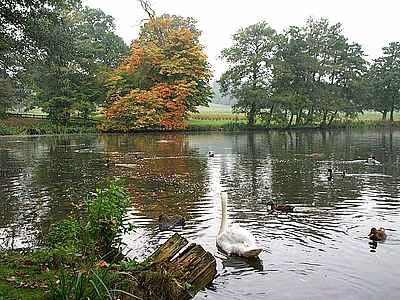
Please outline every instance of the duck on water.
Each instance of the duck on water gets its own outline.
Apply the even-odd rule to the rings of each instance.
[[[271,209],[273,211],[289,212],[293,212],[294,211],[294,207],[287,204],[275,204],[274,201],[270,200],[267,204]]]
[[[369,233],[369,238],[374,241],[382,241],[386,239],[386,236],[385,229],[381,227],[378,229],[377,230],[374,226]]]

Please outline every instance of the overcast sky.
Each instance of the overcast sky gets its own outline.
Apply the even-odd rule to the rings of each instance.
[[[249,0],[243,1],[231,0],[151,0],[152,6],[157,14],[169,13],[187,17],[194,17],[198,22],[198,27],[203,33],[201,41],[205,48],[216,77],[224,71],[224,66],[218,57],[222,49],[231,46],[231,36],[240,28],[262,21],[268,22],[270,26],[279,32],[291,25],[303,25],[309,16],[318,17],[327,17],[332,24],[338,22],[342,23],[345,35],[349,40],[360,43],[368,56],[368,60],[381,56],[381,48],[392,41],[400,41],[400,0],[383,0],[379,1],[363,0],[295,0]],[[86,4],[91,7],[101,8],[105,12],[113,16],[117,27],[117,32],[128,44],[137,36],[140,23],[146,16],[137,0],[85,0]]]

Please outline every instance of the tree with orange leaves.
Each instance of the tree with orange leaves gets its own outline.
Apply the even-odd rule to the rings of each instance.
[[[132,42],[129,54],[111,76],[107,85],[109,93],[101,129],[108,131],[130,131],[140,129],[175,129],[184,127],[183,121],[188,112],[195,112],[198,105],[207,105],[211,94],[211,88],[209,84],[211,77],[211,71],[204,50],[199,41],[200,32],[196,28],[195,19],[166,15],[152,17],[142,26],[139,38]]]

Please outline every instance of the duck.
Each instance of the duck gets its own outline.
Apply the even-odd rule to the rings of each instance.
[[[142,155],[138,154],[134,154],[134,158],[140,160],[144,159],[144,157]]]
[[[247,258],[256,257],[261,253],[262,249],[257,245],[256,240],[252,233],[248,230],[239,226],[240,225],[234,224],[228,225],[227,210],[227,206],[228,196],[226,192],[220,193],[221,203],[222,216],[219,231],[216,240],[217,246],[229,256],[238,256]]]
[[[271,210],[274,211],[274,210],[284,212],[292,212],[294,211],[294,207],[287,204],[275,204],[275,202],[271,200],[266,204],[270,206],[271,206]]]
[[[162,214],[160,215],[159,216],[159,227],[160,231],[170,230],[171,229],[176,226],[184,226],[186,221],[184,217],[177,215],[173,216],[169,216]]]
[[[378,160],[377,161],[375,156],[372,156],[370,155],[367,160],[367,164],[376,165],[381,165],[381,164]]]
[[[332,181],[333,179],[333,170],[330,168],[328,168],[327,172],[328,170],[328,178],[327,176],[328,181]]]
[[[104,166],[108,168],[113,165],[115,164],[112,162],[111,161],[109,158],[107,158],[105,163]]]
[[[368,236],[370,237],[368,238],[374,241],[382,241],[387,238],[386,237],[385,229],[381,227],[382,228],[377,229],[374,227],[372,227],[370,232]]]
[[[208,157],[214,157],[214,152],[212,151],[208,151]]]
[[[332,168],[328,168],[328,178],[327,176],[328,181],[332,181],[334,177],[334,174]],[[339,173],[335,173],[335,175],[337,174],[343,177],[343,179],[346,175],[345,171],[343,171]]]

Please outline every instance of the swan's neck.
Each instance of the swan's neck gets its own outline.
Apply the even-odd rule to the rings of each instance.
[[[220,227],[218,235],[225,231],[226,227],[227,219],[227,195],[224,191],[222,194],[221,192],[221,207],[222,215]]]

